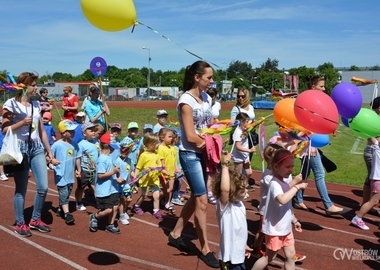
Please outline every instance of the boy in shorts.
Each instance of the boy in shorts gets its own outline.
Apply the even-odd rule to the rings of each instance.
[[[75,132],[76,124],[69,120],[63,120],[58,125],[58,130],[61,135],[61,139],[55,142],[52,146],[51,150],[54,158],[60,161],[60,163],[54,167],[54,180],[58,190],[59,200],[59,205],[57,215],[63,214],[66,224],[74,223],[75,219],[73,215],[69,211],[69,199],[75,180],[75,176],[80,176],[80,159],[78,153],[79,149],[77,144],[71,141]],[[74,171],[75,167],[78,170]]]
[[[134,170],[134,166],[129,156],[130,153],[134,145],[134,141],[131,138],[127,137],[121,141],[119,145],[120,147],[120,151],[119,155],[114,162],[114,165],[120,167],[120,177],[126,182],[119,186],[119,193],[120,197],[119,208],[119,221],[124,225],[129,225],[129,216],[127,212],[128,207],[132,200],[132,190],[129,184],[131,176],[131,174]]]
[[[99,139],[101,151],[97,163],[97,168],[96,172],[97,174],[95,185],[95,193],[98,212],[90,215],[89,220],[89,228],[91,232],[96,232],[98,228],[98,219],[107,217],[108,221],[105,230],[115,234],[120,234],[120,230],[114,225],[117,213],[119,202],[119,197],[118,186],[126,182],[120,176],[120,166],[114,166],[113,161],[110,155],[114,150],[119,148],[118,144],[111,142],[111,133],[104,133]]]
[[[78,211],[85,211],[86,209],[82,202],[83,193],[85,188],[88,187],[94,195],[94,182],[96,178],[96,163],[99,155],[99,151],[97,146],[96,133],[96,125],[91,122],[87,122],[82,125],[82,132],[84,136],[84,139],[78,143],[79,149],[79,155],[81,158],[81,176],[77,180],[77,187],[75,191],[76,207]]]

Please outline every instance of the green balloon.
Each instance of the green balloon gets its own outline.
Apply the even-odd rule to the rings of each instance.
[[[376,137],[380,135],[380,116],[374,111],[370,109],[366,108],[361,108],[361,109],[357,115],[353,118],[349,119],[349,126],[355,135],[365,138]]]

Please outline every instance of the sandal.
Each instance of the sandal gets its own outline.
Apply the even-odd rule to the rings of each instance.
[[[216,199],[213,195],[209,196],[208,197],[208,202],[211,204],[216,204],[217,200]]]

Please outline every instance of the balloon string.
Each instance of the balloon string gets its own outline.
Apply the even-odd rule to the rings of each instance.
[[[306,172],[310,171],[309,170],[310,163],[311,149],[311,143],[309,143],[308,148],[307,154],[307,158],[304,158],[301,165],[300,173],[302,174],[303,168],[306,162],[307,164]],[[303,180],[305,180],[304,178]]]
[[[215,66],[219,68],[221,68],[221,67],[214,63],[210,61],[206,60],[205,59],[190,51],[185,48],[179,44],[175,42],[168,37],[162,34],[156,30],[151,27],[144,24],[140,22],[137,22],[137,23],[146,27],[151,30],[155,33],[159,35],[163,38],[170,42],[171,42],[178,46],[184,50],[188,53],[192,55],[201,60],[204,60]],[[133,32],[135,25],[134,25],[132,29],[132,33]]]

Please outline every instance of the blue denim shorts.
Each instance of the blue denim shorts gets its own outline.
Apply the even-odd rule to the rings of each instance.
[[[191,191],[194,196],[199,196],[207,194],[207,190],[206,186],[207,180],[206,166],[203,154],[189,151],[179,151],[179,155],[181,166],[190,187]]]
[[[71,192],[73,188],[73,184],[68,184],[64,186],[57,186],[57,188],[59,196],[59,205],[61,206],[67,204],[69,204],[69,199]]]

